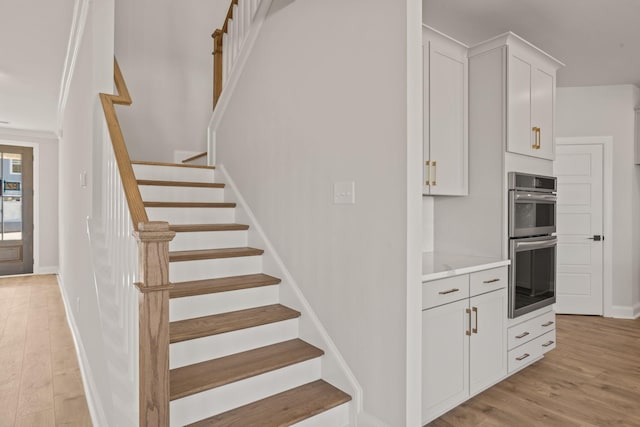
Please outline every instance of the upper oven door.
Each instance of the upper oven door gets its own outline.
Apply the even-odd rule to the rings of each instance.
[[[511,238],[544,235],[548,235],[556,232],[556,203],[557,197],[555,194],[514,190],[509,192],[509,234]]]

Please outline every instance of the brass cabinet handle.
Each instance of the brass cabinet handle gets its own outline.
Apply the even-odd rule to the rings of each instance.
[[[450,289],[445,291],[440,291],[439,293],[440,295],[444,295],[456,292],[460,290],[461,289],[455,288]]]
[[[529,355],[531,354],[526,353],[525,354],[521,356],[516,358],[517,361],[521,361],[531,356]]]
[[[523,332],[522,334],[518,335],[514,338],[519,339],[520,339],[525,337],[531,334],[528,332]]]
[[[541,128],[539,127],[533,127],[532,130],[535,134],[535,141],[533,145],[532,146],[533,149],[540,149],[541,147],[541,134],[540,136]]]
[[[496,278],[492,279],[483,281],[484,284],[488,284],[500,281],[500,279],[499,278]]]
[[[477,334],[478,332],[478,311],[477,307],[472,307],[472,310],[475,314],[475,328],[472,329],[472,332]]]
[[[437,171],[437,165],[436,161],[434,161],[432,162],[433,170],[433,180],[431,181],[431,185],[435,186],[437,185],[436,183],[437,175],[436,177]]]
[[[465,311],[469,316],[468,325],[469,325],[469,329],[465,331],[467,336],[471,336],[471,310],[468,308],[466,308]]]
[[[546,343],[541,345],[544,347],[547,347],[555,343],[554,342],[554,341],[551,340]]]
[[[427,179],[425,183],[426,186],[429,186],[430,184],[431,172],[430,161],[428,160],[424,163],[426,163],[427,171]]]
[[[546,327],[550,326],[554,324],[554,321],[549,321],[541,325],[542,327]]]

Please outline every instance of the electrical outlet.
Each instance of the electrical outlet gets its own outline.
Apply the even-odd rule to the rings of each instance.
[[[86,171],[82,171],[80,174],[80,184],[82,188],[86,188],[87,186],[87,173]]]
[[[338,182],[334,183],[333,192],[333,196],[334,204],[355,204],[355,182],[352,181],[348,182]]]
[[[78,313],[80,309],[80,297],[77,297],[76,300],[76,313]]]

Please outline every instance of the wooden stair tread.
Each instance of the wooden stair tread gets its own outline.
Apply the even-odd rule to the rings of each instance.
[[[181,181],[155,180],[149,180],[141,179],[137,181],[138,185],[151,186],[183,187],[215,188],[224,188],[226,184],[220,183],[201,182]]]
[[[226,223],[224,224],[173,224],[169,226],[172,231],[179,232],[193,232],[216,231],[225,231],[248,230],[249,226],[244,224]]]
[[[338,406],[351,400],[351,396],[322,380],[318,380],[263,399],[188,425],[187,427],[206,427],[213,426],[217,427],[264,426],[289,426]]]
[[[211,279],[173,283],[173,287],[170,291],[170,298],[177,298],[201,295],[215,293],[239,290],[279,284],[282,281],[278,278],[263,274],[253,274],[249,275],[235,276]]]
[[[162,207],[171,208],[232,208],[236,207],[236,203],[222,202],[166,202],[150,201],[146,201],[143,203],[145,207],[154,208],[164,208]]]
[[[258,326],[293,319],[300,317],[301,313],[297,311],[279,304],[264,306],[230,312],[171,322],[169,326],[170,343],[174,343],[203,337],[245,329]]]
[[[174,400],[227,384],[269,372],[324,355],[322,350],[299,339],[292,340],[283,342],[187,366],[170,370],[170,400]]]
[[[195,165],[179,163],[158,162],[146,161],[131,161],[131,165],[145,165],[160,166],[179,167],[188,168],[211,169],[215,169],[215,166],[201,165]]]
[[[209,249],[197,250],[174,251],[169,252],[169,262],[175,262],[210,259],[229,258],[251,256],[258,256],[263,254],[265,250],[249,247],[240,247],[236,248]]]
[[[203,157],[207,156],[208,152],[205,151],[198,154],[192,156],[186,159],[182,160],[182,163],[186,163],[197,160]]]

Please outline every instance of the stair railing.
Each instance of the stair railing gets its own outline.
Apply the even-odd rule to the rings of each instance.
[[[214,41],[214,48],[213,53],[214,57],[213,74],[213,109],[215,107],[225,84],[241,51],[243,45],[249,33],[254,18],[260,4],[261,0],[232,0],[226,17],[223,26],[212,34]]]
[[[137,365],[138,390],[139,426],[169,426],[169,292],[172,287],[169,281],[169,243],[175,235],[166,222],[149,221],[113,104],[130,105],[132,101],[117,62],[114,59],[114,76],[116,95],[100,93],[102,104],[111,141],[112,149],[106,148],[102,167],[105,171],[107,182],[102,192],[104,210],[102,221],[104,225],[107,257],[126,259],[109,267],[115,271],[115,275],[123,279],[130,290],[133,284],[137,289],[138,328],[137,341],[138,358]],[[137,265],[133,264],[137,245]]]

